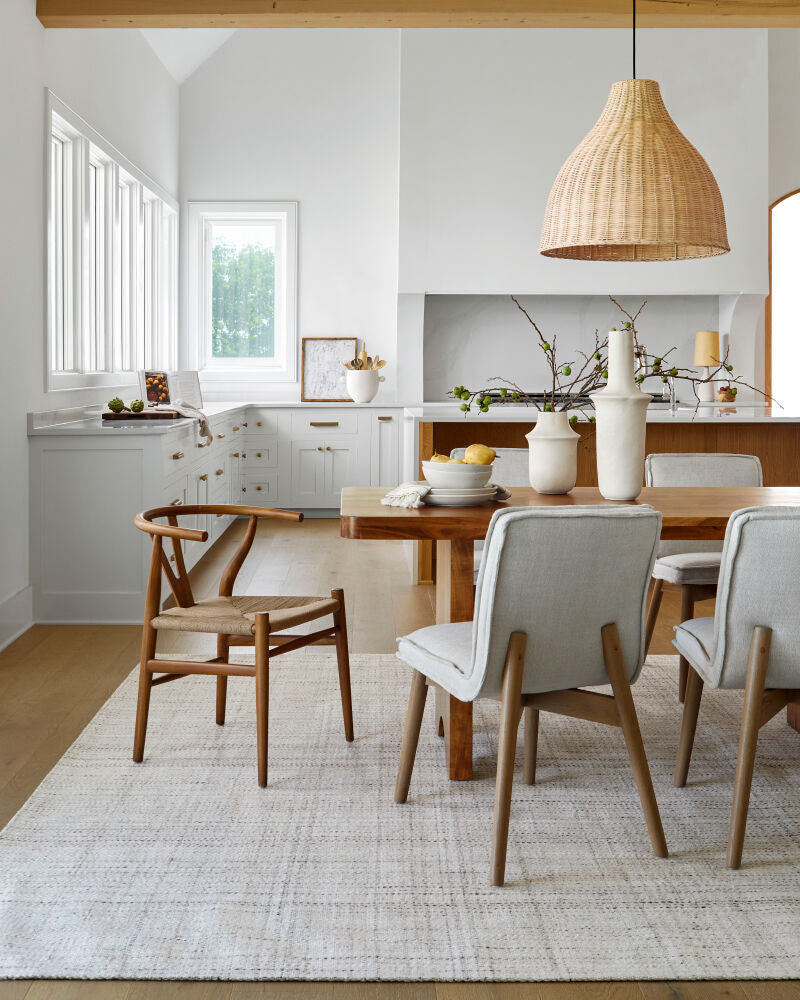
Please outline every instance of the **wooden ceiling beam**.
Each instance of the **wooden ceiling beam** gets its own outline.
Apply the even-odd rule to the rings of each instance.
[[[592,28],[627,27],[631,24],[631,0],[37,0],[37,15],[43,26],[57,28],[250,28],[277,27],[493,27]],[[706,28],[800,27],[800,0],[637,0],[637,19],[640,27]]]

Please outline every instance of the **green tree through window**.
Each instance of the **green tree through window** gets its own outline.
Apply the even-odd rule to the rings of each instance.
[[[214,240],[212,247],[212,355],[216,358],[273,358],[275,353],[275,255],[273,249],[257,243],[238,245],[220,238]]]

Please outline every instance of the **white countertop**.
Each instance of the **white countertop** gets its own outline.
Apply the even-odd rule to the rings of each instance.
[[[647,413],[647,423],[719,423],[723,422],[764,423],[783,422],[800,423],[800,412],[760,405],[729,405],[721,404],[696,408],[685,403],[674,416],[667,407],[649,407]],[[464,413],[456,403],[437,403],[433,402],[414,408],[407,408],[405,412],[422,422],[442,422],[467,421],[474,423],[486,422],[535,423],[538,412],[535,407],[518,404],[494,404],[485,414],[474,408],[468,413]],[[579,422],[586,422],[586,417],[582,411],[569,411],[578,416]]]
[[[538,412],[534,407],[522,405],[495,404],[485,414],[475,409],[466,414],[454,402],[431,402],[411,407],[396,403],[373,402],[369,404],[341,403],[239,402],[214,402],[206,405],[204,411],[210,420],[242,411],[251,406],[269,409],[402,409],[406,418],[421,422],[482,422],[535,423]],[[156,421],[102,421],[99,408],[90,411],[54,411],[28,414],[28,436],[92,436],[112,434],[128,436],[143,435],[149,437],[168,435],[194,424],[192,419]],[[667,408],[648,408],[647,421],[654,423],[718,423],[722,422],[763,423],[781,422],[800,423],[800,412],[757,405],[714,405],[695,408],[685,403],[674,416]],[[579,422],[586,422],[586,416],[580,411],[572,411],[578,416]]]

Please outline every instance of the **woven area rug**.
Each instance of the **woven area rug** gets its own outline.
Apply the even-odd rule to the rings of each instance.
[[[0,976],[26,978],[488,980],[800,978],[800,739],[780,714],[762,732],[742,871],[730,872],[724,862],[741,697],[736,693],[706,692],[688,788],[673,789],[671,775],[679,722],[676,657],[652,657],[634,691],[672,858],[653,857],[619,730],[542,714],[538,784],[529,788],[516,775],[505,889],[490,888],[488,876],[498,705],[476,705],[476,781],[449,783],[429,699],[409,801],[395,806],[392,795],[410,672],[392,656],[354,656],[352,668],[357,742],[348,746],[343,738],[334,660],[326,650],[279,660],[272,668],[269,789],[256,785],[251,681],[231,680],[227,725],[214,725],[214,679],[192,678],[154,689],[145,763],[136,766],[129,760],[137,679],[127,679],[0,836]]]

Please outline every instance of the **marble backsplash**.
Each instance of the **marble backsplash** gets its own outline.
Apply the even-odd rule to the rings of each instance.
[[[425,302],[424,339],[424,399],[441,401],[456,382],[473,387],[486,386],[488,377],[498,375],[512,379],[527,390],[542,390],[547,384],[549,371],[534,331],[508,295],[427,295]],[[606,296],[521,295],[520,299],[549,341],[556,335],[559,361],[575,360],[574,350],[589,351],[594,342],[593,333],[596,328],[603,334],[612,327],[619,326],[626,319]],[[671,346],[677,348],[670,358],[680,367],[692,367],[695,331],[705,329],[719,329],[720,299],[716,296],[651,296],[637,323],[640,339],[651,351],[666,352]],[[637,296],[620,296],[619,301],[629,312],[635,312],[644,300]],[[736,362],[732,344],[730,357]]]

